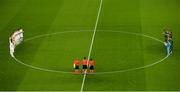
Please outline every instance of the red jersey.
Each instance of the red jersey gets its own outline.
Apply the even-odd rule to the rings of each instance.
[[[94,61],[90,61],[89,64],[90,66],[94,66]]]
[[[87,61],[88,60],[84,59],[83,58],[82,65],[87,65]]]
[[[79,61],[77,60],[75,60],[74,63],[75,66],[79,66]]]

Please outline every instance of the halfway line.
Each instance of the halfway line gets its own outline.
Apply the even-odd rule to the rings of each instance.
[[[89,61],[91,56],[92,49],[94,42],[95,37],[97,29],[97,26],[99,21],[99,17],[100,15],[103,2],[103,0],[100,0],[100,3],[97,17],[95,27],[94,28],[94,32],[92,38],[90,47],[88,57],[87,65],[89,65]],[[84,85],[86,77],[86,71],[83,78],[83,81],[81,87],[81,92],[83,92]]]

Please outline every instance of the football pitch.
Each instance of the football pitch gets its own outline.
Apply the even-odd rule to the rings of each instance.
[[[0,91],[180,91],[180,44],[180,0],[0,0]],[[82,65],[80,64],[80,74],[76,75],[74,73],[73,63],[75,58],[79,58],[81,64],[82,57],[93,58],[95,62],[95,69],[94,74],[81,74]],[[15,51],[15,58],[12,58],[9,53],[9,41],[10,34],[20,27],[22,27],[24,31],[24,42],[18,46]],[[171,28],[173,33],[174,47],[173,53],[169,56],[166,55],[166,48],[163,42],[164,42],[163,29],[166,27]]]

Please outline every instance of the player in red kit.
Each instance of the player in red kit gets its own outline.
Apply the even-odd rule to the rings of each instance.
[[[74,65],[75,71],[74,72],[75,74],[79,74],[79,60],[77,59],[74,60]]]
[[[87,73],[87,60],[85,56],[82,62],[83,68],[82,70],[82,74]]]
[[[92,59],[90,59],[89,63],[90,69],[90,73],[94,73],[94,60]]]

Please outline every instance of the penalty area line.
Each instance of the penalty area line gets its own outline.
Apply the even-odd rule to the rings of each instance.
[[[94,30],[91,42],[89,51],[88,56],[87,66],[89,63],[89,61],[91,56],[92,48],[93,46],[96,33],[99,20],[100,15],[103,2],[103,0],[100,0],[100,3],[97,16],[96,23],[95,22]],[[83,92],[85,80],[86,80],[86,74],[87,76],[86,72],[85,72],[82,83],[81,88],[81,92]]]

